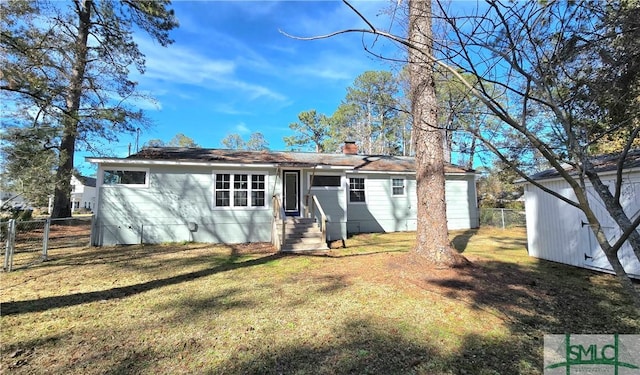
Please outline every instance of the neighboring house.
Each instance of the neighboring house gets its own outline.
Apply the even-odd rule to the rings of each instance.
[[[600,248],[582,211],[543,191],[530,183],[525,183],[525,199],[528,245],[528,251],[531,256],[576,266],[608,272],[612,272],[611,266]],[[621,203],[628,216],[633,220],[640,214],[640,150],[633,150],[628,156],[623,172],[623,184],[621,192]],[[621,231],[606,210],[604,204],[588,182],[587,188],[590,205],[602,224],[606,234],[610,240],[619,237]],[[531,177],[547,188],[559,193],[575,201],[575,195],[565,180],[561,178],[555,170],[547,170]],[[633,252],[631,247],[627,241],[619,253],[619,258],[627,273],[636,278],[640,278],[640,263]],[[615,160],[610,157],[602,157],[594,162],[604,183],[613,188],[616,170]]]
[[[327,241],[345,239],[349,233],[409,231],[416,229],[416,187],[414,157],[358,155],[355,143],[347,143],[343,154],[249,151],[191,148],[147,148],[126,158],[86,158],[98,166],[98,197],[93,239],[95,245],[102,245],[188,241],[222,243],[271,242],[275,210],[281,205],[284,214],[290,217],[306,217],[315,196],[327,217],[326,236]],[[447,217],[449,229],[477,228],[478,220],[474,171],[448,165],[446,171]]]
[[[96,199],[96,178],[82,176],[80,175],[72,175],[71,180],[71,206],[73,212],[82,211],[92,211],[95,209]]]
[[[20,193],[5,191],[0,191],[0,209],[32,209],[30,204]]]

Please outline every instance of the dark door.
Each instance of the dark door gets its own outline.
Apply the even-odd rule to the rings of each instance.
[[[284,211],[287,216],[300,216],[299,203],[299,192],[300,186],[299,181],[300,171],[283,171],[283,179]]]

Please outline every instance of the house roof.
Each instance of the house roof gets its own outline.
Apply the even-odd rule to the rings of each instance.
[[[78,174],[73,175],[85,186],[94,187],[96,187],[96,178],[83,176]]]
[[[612,153],[599,156],[592,158],[591,161],[597,173],[612,171],[616,170],[620,155],[619,153]],[[627,170],[630,169],[640,168],[640,149],[633,149],[628,152],[623,164],[623,169]],[[542,180],[555,178],[560,176],[557,170],[552,168],[542,171],[531,176],[532,180]],[[567,164],[563,166],[568,172],[574,172],[575,168]]]
[[[169,147],[148,147],[124,159],[107,159],[111,161],[133,162],[140,161],[173,161],[197,163],[234,164],[273,164],[283,167],[294,167],[307,168],[316,166],[339,167],[362,171],[415,172],[415,157],[377,155],[363,155],[292,152],[262,151],[244,151],[224,149],[191,148]],[[475,173],[474,171],[450,164],[446,164],[445,173]],[[94,162],[104,162],[108,160],[94,158],[88,158]]]

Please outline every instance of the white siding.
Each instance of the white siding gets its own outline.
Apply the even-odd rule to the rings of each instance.
[[[113,186],[100,186],[99,193],[98,230],[96,238],[97,245],[174,242],[188,241],[226,243],[267,242],[271,240],[271,225],[272,215],[270,199],[275,177],[275,170],[260,170],[244,171],[239,173],[267,173],[265,198],[266,208],[250,208],[222,209],[213,207],[213,177],[214,169],[210,167],[196,167],[162,166],[149,169],[149,187]],[[103,169],[109,169],[109,165],[99,168],[99,180]],[[233,173],[239,171],[231,169],[226,172]],[[215,171],[226,171],[217,167]]]
[[[71,199],[72,207],[73,211],[82,209],[95,210],[96,198],[96,188],[91,186],[86,186],[79,180],[75,176],[71,176],[71,181],[72,188]]]
[[[477,205],[475,186],[475,180],[474,176],[462,176],[457,175],[453,176],[447,176],[445,183],[445,190],[447,213],[447,224],[449,230],[456,230],[474,228],[479,227],[479,215]]]
[[[389,232],[404,231],[415,229],[415,203],[414,194],[405,194],[405,196],[391,196],[391,178],[404,178],[408,182],[415,179],[407,176],[380,174],[369,174],[365,175],[357,174],[346,177],[365,178],[365,196],[366,202],[348,202],[348,188],[346,192],[347,200],[347,229],[349,233],[370,232]]]
[[[366,175],[353,175],[353,177],[365,177],[365,185],[366,203],[354,203],[348,202],[347,216],[348,220],[347,228],[350,233],[367,232],[383,232],[410,231],[416,229],[417,202],[415,175],[406,176],[379,174],[370,174]],[[476,228],[478,224],[478,213],[475,189],[475,175],[456,176],[448,175],[445,184],[447,207],[448,229],[463,229]],[[392,196],[391,178],[405,178],[406,194],[402,196]]]
[[[259,168],[222,168],[206,166],[149,166],[148,171],[148,184],[136,186],[101,186],[102,171],[112,169],[128,169],[121,165],[101,164],[98,173],[98,203],[97,225],[94,237],[96,245],[174,242],[188,241],[222,243],[266,242],[271,240],[272,211],[270,198],[274,193],[282,196],[282,170]],[[366,203],[349,203],[348,177],[341,171],[315,171],[319,173],[342,176],[341,187],[314,188],[308,189],[312,170],[301,170],[300,208],[303,213],[307,203],[305,197],[309,193],[317,196],[327,217],[327,232],[328,240],[346,239],[348,232],[383,232],[410,231],[416,229],[416,183],[414,174],[405,175],[380,173],[351,175],[365,178]],[[266,174],[266,206],[262,208],[213,208],[213,176],[215,172],[236,173],[257,173]],[[450,229],[463,229],[477,227],[478,214],[476,204],[474,175],[448,176],[446,184],[449,224]],[[392,196],[392,181],[395,177],[404,179],[405,195]]]
[[[315,172],[317,174],[341,176],[341,186],[337,188],[335,187],[313,187],[309,190],[310,177],[314,172],[307,172],[304,179],[304,194],[309,193],[316,196],[327,218],[327,240],[330,241],[342,239],[346,239],[347,235],[347,185],[348,183],[343,174],[339,173]]]
[[[611,268],[604,254],[600,249],[590,228],[586,224],[586,218],[580,210],[562,201],[532,185],[526,184],[525,189],[525,202],[527,225],[528,249],[530,255],[538,258],[550,260],[580,267],[610,271]],[[632,174],[626,173],[621,204],[629,216],[636,217],[640,212],[640,173],[636,172]],[[601,221],[609,240],[616,238],[620,235],[620,230],[607,212],[599,198],[592,188],[588,187],[588,197],[593,210]],[[633,253],[630,245],[626,243],[621,250],[619,258],[628,273],[636,277],[640,277],[640,263]],[[562,181],[541,181],[544,186],[575,201],[575,195],[566,182]],[[603,179],[605,183],[612,181]]]

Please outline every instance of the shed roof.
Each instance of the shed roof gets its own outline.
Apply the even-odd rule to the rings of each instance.
[[[319,166],[344,167],[350,169],[363,171],[398,172],[415,172],[415,158],[402,156],[334,154],[298,152],[266,151],[246,151],[221,149],[167,147],[148,147],[137,153],[118,160],[126,162],[145,161],[170,161],[230,164],[273,164],[285,167],[297,167],[301,168]],[[445,164],[445,173],[475,173],[475,171],[451,164]],[[89,158],[96,162],[107,161],[99,158]]]
[[[601,155],[591,159],[591,161],[598,173],[610,171],[616,171],[620,156],[620,153],[612,153],[610,154]],[[633,149],[628,152],[623,164],[623,169],[629,169],[640,168],[640,149]],[[552,168],[542,171],[531,176],[532,180],[542,180],[555,178],[560,176],[557,170]],[[576,169],[572,166],[566,164],[564,166],[565,170],[572,172]]]

